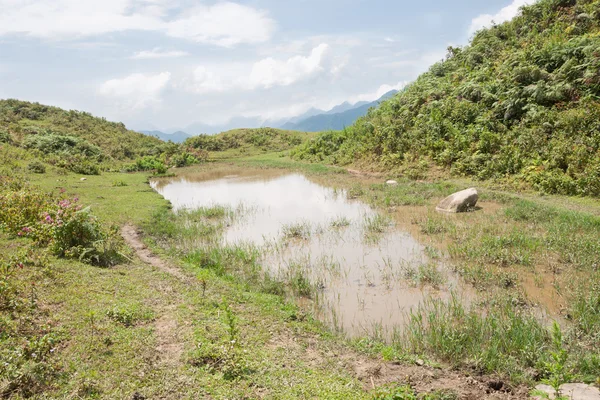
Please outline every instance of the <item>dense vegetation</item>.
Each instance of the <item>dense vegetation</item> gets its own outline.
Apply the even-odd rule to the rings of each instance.
[[[531,6],[523,8],[522,13],[512,21],[477,32],[469,47],[461,48],[449,47],[446,59],[434,65],[403,92],[389,100],[344,131],[324,133],[296,151],[295,158],[344,164],[360,160],[383,167],[397,167],[439,165],[459,175],[467,175],[482,179],[510,179],[527,183],[544,192],[600,196],[600,0],[542,0]]]
[[[236,150],[241,153],[246,153],[258,150],[262,152],[273,151],[281,151],[288,150],[303,143],[311,135],[305,133],[268,128],[258,128],[254,129],[237,129],[225,132],[215,135],[200,135],[187,139],[184,144],[189,149],[194,149],[212,152],[221,152],[231,150]]]
[[[165,173],[168,166],[184,166],[199,162],[203,157],[201,152],[189,152],[174,143],[165,143],[156,138],[125,129],[125,124],[106,121],[104,118],[97,118],[86,112],[68,111],[55,107],[15,100],[0,100],[0,144],[30,150],[22,155],[33,159],[29,169],[32,172],[45,173],[45,163],[81,174],[96,175],[105,170],[125,169],[129,171],[144,170],[153,170],[160,173]]]

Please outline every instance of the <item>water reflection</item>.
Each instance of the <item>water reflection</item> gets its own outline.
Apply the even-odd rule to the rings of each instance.
[[[302,175],[270,170],[236,170],[226,169],[186,175],[152,182],[153,187],[173,204],[174,209],[207,207],[221,205],[237,209],[241,205],[248,211],[243,218],[237,219],[226,231],[223,240],[228,244],[251,242],[264,248],[263,263],[273,274],[288,278],[295,273],[305,276],[319,288],[316,313],[328,323],[350,335],[360,335],[377,329],[387,333],[403,325],[406,312],[415,307],[427,296],[448,297],[448,289],[457,287],[457,280],[445,271],[440,275],[445,277],[441,291],[416,280],[420,266],[432,262],[425,256],[424,247],[408,233],[390,227],[380,234],[372,233],[366,221],[377,213],[371,207],[360,202],[348,200],[345,192],[316,184]],[[306,238],[300,239],[283,237],[284,226],[302,225],[307,231]],[[332,221],[346,220],[342,227],[332,227]]]

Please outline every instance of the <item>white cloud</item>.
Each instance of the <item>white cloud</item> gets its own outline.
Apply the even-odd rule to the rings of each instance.
[[[265,12],[246,6],[229,2],[225,2],[209,6],[199,6],[187,12],[185,16],[167,24],[167,34],[173,37],[190,39],[199,42],[212,43],[227,47],[242,43],[258,43],[267,41],[274,31],[275,25]]]
[[[99,93],[104,96],[114,98],[118,100],[123,108],[140,109],[145,108],[153,104],[160,103],[160,96],[169,83],[172,75],[168,72],[163,72],[155,75],[136,73],[121,79],[112,79],[105,82],[99,87]]]
[[[493,15],[489,14],[483,14],[478,16],[472,20],[469,30],[469,36],[482,29],[491,27],[494,23],[499,24],[510,20],[517,16],[521,7],[535,3],[536,0],[514,0],[511,4],[503,8],[497,13]]]
[[[187,52],[181,51],[165,51],[158,48],[151,49],[153,50],[140,51],[133,54],[130,58],[133,59],[150,59],[171,58],[176,58],[191,55]]]
[[[314,48],[308,56],[294,56],[285,60],[278,60],[271,57],[263,59],[249,66],[236,64],[211,66],[200,66],[194,71],[193,84],[189,89],[198,93],[217,92],[223,92],[231,90],[252,90],[260,88],[267,89],[277,86],[287,86],[315,75],[326,70],[325,63],[327,59],[326,55],[329,49],[328,45],[323,43]]]
[[[408,85],[409,81],[403,81],[393,85],[385,84],[381,85],[376,91],[357,95],[350,97],[349,102],[352,103],[356,103],[362,101],[372,102],[380,98],[385,94],[393,90],[401,90]]]
[[[275,25],[266,12],[232,2],[223,2],[210,6],[201,6],[180,10],[169,9],[167,0],[0,0],[0,35],[15,34],[24,34],[32,37],[58,39],[69,39],[130,30],[161,32],[169,36],[227,47],[243,43],[255,43],[267,41],[274,31]],[[173,19],[168,19],[168,15],[174,14],[178,15]]]
[[[300,56],[295,56],[284,61],[276,60],[272,58],[266,58],[254,64],[252,71],[249,77],[249,88],[261,87],[268,88],[275,86],[287,86],[299,80],[309,76],[321,70],[324,59],[329,46],[323,43],[313,49],[308,57]]]

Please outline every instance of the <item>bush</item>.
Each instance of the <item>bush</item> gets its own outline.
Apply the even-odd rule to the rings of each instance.
[[[6,130],[2,128],[0,128],[0,143],[12,143],[12,139],[10,133]]]
[[[23,143],[26,148],[38,150],[45,154],[58,154],[79,155],[87,157],[99,157],[103,154],[100,148],[78,137],[53,133],[47,134],[39,134],[26,137]]]
[[[173,165],[179,168],[184,167],[191,165],[196,164],[200,161],[199,160],[191,154],[187,152],[183,152],[181,153],[176,155],[172,157],[171,162]]]
[[[128,172],[147,171],[153,171],[157,174],[164,174],[167,172],[167,168],[165,164],[162,160],[155,156],[143,156],[145,157],[138,158],[135,162],[124,167],[124,170]]]
[[[117,228],[105,229],[87,207],[83,209],[78,203],[78,199],[60,199],[50,194],[44,193],[35,187],[13,180],[5,180],[0,187],[0,227],[5,231],[16,236],[33,238],[39,245],[48,246],[55,255],[62,257],[76,258],[88,263],[104,266],[112,265],[121,260],[120,250],[121,246]]]
[[[46,168],[44,164],[39,161],[33,161],[28,164],[27,170],[34,173],[42,174],[46,172]]]

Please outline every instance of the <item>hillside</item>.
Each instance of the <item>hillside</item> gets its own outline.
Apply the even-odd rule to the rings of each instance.
[[[2,157],[4,162],[0,166],[4,169],[22,169],[27,161],[28,172],[44,173],[49,166],[87,175],[97,175],[104,171],[123,169],[130,171],[144,170],[165,173],[168,166],[185,166],[199,162],[205,155],[201,152],[188,151],[177,144],[164,142],[157,138],[128,130],[123,123],[110,122],[103,118],[97,118],[88,113],[73,110],[68,111],[55,107],[15,100],[0,100],[0,144],[4,144]]]
[[[257,128],[255,129],[235,129],[215,135],[200,135],[192,137],[184,142],[184,146],[192,151],[225,152],[236,152],[228,155],[248,155],[253,153],[274,152],[289,150],[305,142],[314,135],[307,133],[270,128]]]
[[[284,129],[311,132],[317,132],[329,130],[340,130],[351,125],[359,118],[367,114],[368,110],[373,107],[377,107],[381,102],[395,95],[397,91],[393,90],[383,95],[380,99],[370,103],[362,102],[352,105],[347,102],[335,107],[328,112],[308,117],[295,123],[287,123],[281,127]]]
[[[56,107],[16,100],[0,100],[0,130],[5,135],[10,135],[10,141],[17,143],[22,143],[32,136],[53,134],[61,136],[71,136],[79,138],[98,148],[106,155],[119,160],[132,158],[146,153],[161,143],[157,138],[150,137],[127,129],[123,123],[110,122],[103,118],[97,118],[86,112],[72,110],[68,111]]]
[[[543,0],[523,9],[521,14],[512,21],[478,32],[466,48],[449,48],[445,61],[435,64],[402,93],[387,101],[343,132],[324,134],[297,150],[294,155],[298,159],[317,160],[340,164],[361,163],[375,168],[424,169],[433,164],[441,166],[455,174],[475,177],[479,179],[507,179],[530,185],[544,192],[600,196],[600,0]]]

